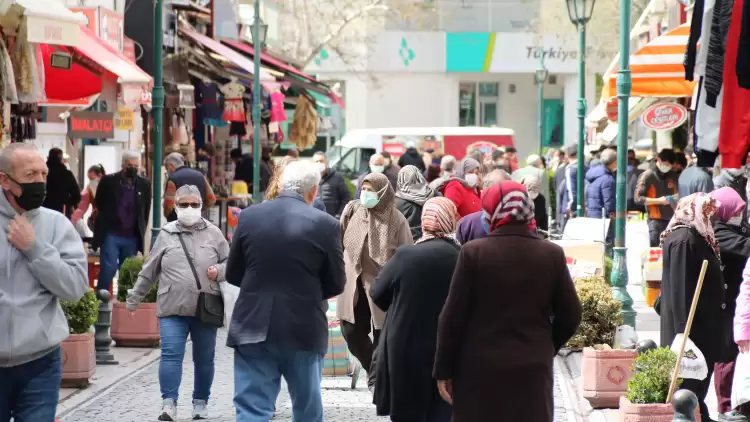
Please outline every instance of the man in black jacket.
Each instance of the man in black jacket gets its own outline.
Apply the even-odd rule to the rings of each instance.
[[[319,186],[318,196],[325,205],[327,213],[332,216],[338,219],[340,216],[345,206],[351,199],[351,195],[343,175],[328,167],[328,161],[324,152],[319,151],[313,155],[313,159],[321,173],[321,180]]]
[[[144,243],[151,203],[150,184],[148,180],[138,175],[140,163],[140,152],[125,151],[122,156],[122,167],[120,172],[104,176],[99,184],[95,198],[95,206],[98,213],[96,218],[93,245],[101,248],[99,280],[97,290],[108,290],[115,273],[126,259],[144,251]]]
[[[398,165],[403,168],[407,165],[411,165],[415,166],[424,174],[426,167],[423,158],[417,150],[413,142],[406,143],[406,150],[404,154],[399,158]]]

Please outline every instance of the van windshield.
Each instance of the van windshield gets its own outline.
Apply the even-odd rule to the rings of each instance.
[[[330,147],[326,153],[327,158],[329,162],[332,165],[337,162],[352,149],[348,147],[344,147],[340,145],[335,145]]]

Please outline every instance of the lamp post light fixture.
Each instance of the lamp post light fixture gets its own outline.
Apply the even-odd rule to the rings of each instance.
[[[549,73],[548,69],[544,65],[544,56],[543,51],[540,54],[540,68],[535,71],[535,78],[538,89],[538,120],[539,142],[539,156],[543,156],[544,140],[544,85],[548,79]]]
[[[261,56],[262,48],[265,43],[268,29],[268,25],[264,23],[260,16],[260,0],[254,0],[254,17],[253,24],[251,28],[251,34],[254,50],[253,101],[252,115],[253,123],[253,174],[252,195],[253,203],[260,203],[262,200],[259,187],[260,175],[261,145],[260,146],[261,130],[260,120],[262,103],[261,102],[261,87],[260,83],[261,65]]]

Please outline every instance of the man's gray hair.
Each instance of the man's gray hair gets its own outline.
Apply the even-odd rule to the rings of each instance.
[[[493,186],[502,182],[503,181],[507,181],[512,180],[510,175],[505,171],[501,169],[495,169],[484,176],[482,189],[487,189]]]
[[[303,196],[307,195],[320,183],[321,177],[319,169],[310,161],[296,161],[288,164],[283,170],[281,178],[281,191],[295,192]]]
[[[165,165],[167,164],[171,164],[175,166],[177,168],[183,167],[185,164],[185,160],[183,155],[179,153],[175,152],[168,154],[164,161]]]
[[[527,166],[532,166],[536,167],[541,166],[542,162],[542,160],[540,156],[536,154],[529,155],[526,161]]]
[[[612,149],[608,148],[601,152],[599,159],[603,165],[608,166],[616,162],[617,156],[616,151]]]
[[[141,156],[140,152],[132,150],[127,150],[122,153],[122,156],[121,161],[122,165],[125,165],[128,161],[137,160],[140,162]]]
[[[442,157],[440,167],[443,171],[453,171],[457,162],[456,157],[451,155],[446,155]]]
[[[8,175],[12,175],[13,169],[13,165],[12,156],[15,151],[23,150],[34,151],[38,152],[37,148],[34,144],[21,142],[16,143],[12,143],[7,146],[0,151],[0,172],[4,173]]]
[[[199,190],[196,186],[192,185],[184,185],[176,190],[175,197],[175,203],[179,203],[181,199],[190,197],[191,198],[195,198],[199,201],[202,202],[201,194]]]
[[[379,158],[385,159],[385,157],[381,154],[380,153],[376,153],[371,156],[369,160],[369,163],[371,163],[374,161]]]
[[[313,154],[313,158],[320,157],[322,157],[326,162],[328,161],[325,152],[321,151],[318,151]]]

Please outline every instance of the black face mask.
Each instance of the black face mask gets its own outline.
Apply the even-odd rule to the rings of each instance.
[[[130,179],[135,179],[137,175],[137,168],[133,167],[127,167],[125,171],[125,176]]]
[[[22,191],[21,195],[17,196],[11,192],[17,203],[23,210],[30,211],[36,209],[42,206],[46,195],[46,182],[40,182],[20,183],[9,176],[7,176],[10,180],[19,185]]]

